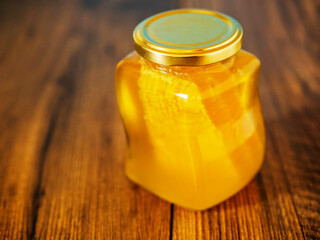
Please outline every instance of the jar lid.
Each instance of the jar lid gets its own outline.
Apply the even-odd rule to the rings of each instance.
[[[133,35],[135,49],[139,55],[152,62],[165,65],[204,65],[220,61],[234,55],[241,47],[243,31],[241,25],[233,18],[227,15],[213,11],[198,9],[178,9],[160,13],[150,17],[140,23],[135,29]]]

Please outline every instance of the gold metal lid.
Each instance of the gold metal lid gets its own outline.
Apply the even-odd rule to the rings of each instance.
[[[165,65],[204,65],[220,61],[234,55],[241,47],[243,31],[241,25],[233,18],[224,14],[208,10],[194,9],[178,9],[160,13],[150,17],[140,23],[135,29],[133,34],[135,51],[144,58],[152,62]]]

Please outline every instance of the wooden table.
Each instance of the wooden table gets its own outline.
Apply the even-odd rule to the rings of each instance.
[[[0,239],[208,239],[320,239],[320,69],[319,0],[229,0],[208,1],[182,0],[177,2],[169,0],[131,0],[29,1],[1,1],[0,8]],[[117,62],[132,50],[132,30],[139,21],[157,12],[177,7],[192,7],[213,9],[229,14],[239,20],[244,28],[244,48],[257,55],[262,61],[260,92],[267,133],[267,150],[264,164],[261,171],[247,187],[230,199],[207,211],[197,212],[186,210],[162,200],[127,180],[123,170],[126,142],[117,107],[114,90],[114,71]]]

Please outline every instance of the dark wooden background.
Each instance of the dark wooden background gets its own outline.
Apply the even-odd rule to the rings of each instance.
[[[210,1],[182,0],[178,1],[164,0],[153,1],[147,0],[83,0],[29,1],[0,1],[0,239],[226,239],[320,239],[320,34],[319,22],[320,1],[314,0],[220,0]],[[244,27],[244,48],[258,56],[262,63],[260,83],[260,92],[267,133],[267,152],[262,170],[248,186],[229,200],[207,211],[195,212],[178,207],[162,200],[128,181],[124,175],[123,166],[126,143],[114,94],[114,71],[117,62],[132,50],[132,30],[139,21],[157,12],[178,7],[193,7],[213,9],[234,16]]]

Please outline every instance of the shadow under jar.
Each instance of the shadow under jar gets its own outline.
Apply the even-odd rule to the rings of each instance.
[[[119,63],[116,70],[116,94],[128,141],[128,148],[125,168],[127,176],[133,181],[166,200],[189,209],[202,210],[213,206],[230,197],[246,185],[258,171],[262,164],[265,148],[265,134],[258,93],[258,78],[260,63],[255,56],[241,49],[243,31],[241,26],[235,19],[221,13],[197,9],[180,9],[160,13],[141,22],[134,31],[134,43],[136,51],[130,54]]]

